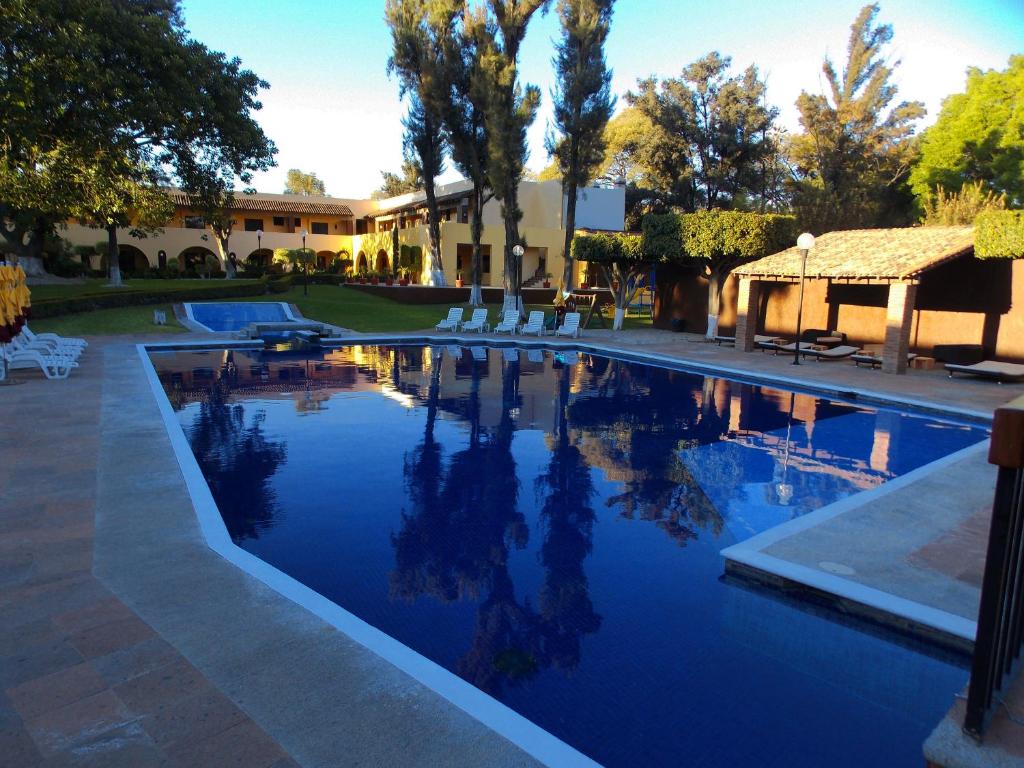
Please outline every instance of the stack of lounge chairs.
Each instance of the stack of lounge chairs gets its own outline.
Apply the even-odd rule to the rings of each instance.
[[[67,379],[72,369],[78,367],[78,360],[88,345],[84,339],[63,337],[50,333],[35,334],[26,323],[19,335],[0,348],[5,364],[0,366],[0,377],[5,376],[5,370],[38,368],[49,379]]]

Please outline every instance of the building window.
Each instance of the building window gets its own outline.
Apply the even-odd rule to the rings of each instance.
[[[294,226],[297,227],[301,227],[301,218],[295,216],[294,221]]]
[[[201,216],[192,216],[186,215],[184,218],[184,227],[191,229],[205,229],[205,219]]]
[[[310,227],[311,233],[317,235],[327,235],[329,232],[329,228],[328,223],[324,222],[311,222]]]
[[[254,232],[263,229],[263,219],[254,219],[246,218],[244,222],[244,230],[248,232]]]
[[[273,216],[273,226],[279,226],[283,227],[286,223],[285,217],[281,216]]]

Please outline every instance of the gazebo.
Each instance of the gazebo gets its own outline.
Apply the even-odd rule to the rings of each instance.
[[[807,255],[805,279],[851,284],[888,285],[888,295],[882,364],[882,370],[889,373],[906,372],[911,328],[918,286],[923,273],[945,262],[972,252],[974,248],[974,229],[969,226],[953,227],[922,227],[839,231],[822,234]],[[797,283],[801,274],[801,251],[795,246],[736,268],[734,272],[739,279],[736,331],[737,347],[747,351],[753,350],[761,288],[764,283]]]

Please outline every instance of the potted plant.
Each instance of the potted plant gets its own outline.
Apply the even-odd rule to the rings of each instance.
[[[542,284],[544,288],[550,288],[551,286],[550,279],[553,275],[550,273],[545,273],[544,278],[543,284]]]
[[[581,283],[580,288],[582,290],[588,290],[590,287],[588,282],[585,282]]]
[[[370,284],[375,285],[379,285],[379,275],[375,272],[370,272]]]
[[[463,279],[460,271],[457,273],[456,282],[456,287],[459,288],[463,287]]]
[[[366,273],[360,273],[360,274],[358,279],[360,284],[366,284],[367,282],[367,278]]]
[[[394,275],[388,272],[385,276],[385,285],[392,286],[394,282]]]
[[[409,284],[408,270],[404,269],[400,271],[399,286],[408,286]]]

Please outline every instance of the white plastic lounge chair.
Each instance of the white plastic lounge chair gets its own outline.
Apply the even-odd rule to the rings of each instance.
[[[531,349],[527,351],[527,358],[529,362],[534,363],[538,363],[543,364],[544,360],[544,354],[543,350],[539,349]]]
[[[814,349],[813,346],[806,349],[802,349],[802,354],[804,358],[811,357],[818,360],[823,360],[842,359],[851,356],[859,351],[859,347],[848,345],[839,345],[835,347],[823,349]]]
[[[544,311],[531,311],[527,321],[522,327],[519,332],[522,334],[531,334],[539,336],[544,334]]]
[[[519,363],[519,350],[514,348],[506,347],[502,349],[502,354],[505,361],[511,363]]]
[[[462,331],[466,332],[471,331],[475,331],[479,333],[489,329],[490,327],[487,321],[488,311],[486,308],[473,309],[472,315],[470,319],[462,323]]]
[[[475,361],[486,362],[487,358],[487,348],[480,346],[471,346],[470,348],[472,357]]]
[[[849,356],[858,368],[862,364],[867,364],[873,369],[881,367],[883,360],[881,356],[868,353],[859,353]],[[915,353],[908,353],[907,358],[908,363],[919,356]]]
[[[452,358],[456,360],[461,360],[463,353],[463,348],[459,346],[455,345],[450,345],[445,348],[448,355]]]
[[[71,348],[60,347],[54,344],[50,344],[43,341],[30,342],[23,335],[19,334],[20,335],[12,339],[9,345],[13,351],[34,351],[38,352],[44,356],[50,356],[70,359],[75,361],[82,353],[82,348],[75,347]]]
[[[572,366],[579,363],[579,354],[575,351],[566,351],[562,352],[556,353],[556,359],[564,365],[568,366]]]
[[[436,330],[443,330],[454,331],[458,330],[460,323],[461,325],[464,310],[460,307],[450,308],[447,318],[439,322],[435,327]]]
[[[3,353],[9,369],[28,369],[38,367],[48,379],[66,379],[70,373],[71,369],[78,366],[77,362],[64,358],[45,355],[35,350],[25,350],[17,351],[12,349]]]
[[[735,345],[736,341],[736,336],[726,336],[716,335],[713,340],[720,345],[725,344],[730,344]],[[755,334],[754,340],[755,344],[772,341],[774,337],[767,335]]]
[[[30,341],[51,341],[61,346],[75,346],[84,348],[88,346],[88,343],[85,339],[72,337],[63,337],[51,332],[34,333],[26,323],[22,329],[22,334]]]
[[[580,332],[579,325],[581,317],[580,313],[576,312],[567,312],[562,325],[555,329],[555,336],[565,336],[580,337]]]
[[[949,363],[944,365],[949,374],[952,379],[954,373],[964,373],[994,380],[999,383],[1010,382],[1018,382],[1024,380],[1024,365],[987,360],[971,365],[964,365]]]
[[[493,329],[493,333],[507,333],[514,334],[519,324],[519,312],[516,310],[508,310],[503,313],[502,319]]]

